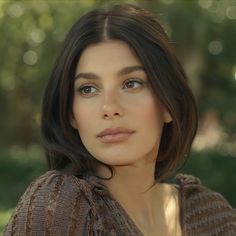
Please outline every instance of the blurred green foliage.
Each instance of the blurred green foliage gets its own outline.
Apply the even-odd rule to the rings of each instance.
[[[236,189],[235,172],[236,162],[235,158],[230,155],[220,153],[214,150],[209,150],[202,152],[193,152],[190,159],[183,168],[181,168],[179,172],[189,174],[196,176],[201,180],[202,184],[215,191],[219,192],[236,208],[236,195],[235,191]]]
[[[40,146],[40,107],[43,91],[49,77],[51,69],[62,40],[70,27],[81,15],[91,8],[110,3],[108,0],[49,0],[0,0],[0,106],[1,110],[0,127],[0,231],[8,219],[20,196],[30,182],[46,170],[46,166],[43,151]],[[185,68],[190,80],[190,84],[196,96],[199,108],[200,120],[200,135],[205,132],[212,125],[212,120],[206,122],[206,114],[210,111],[214,113],[214,120],[220,132],[218,142],[206,146],[205,143],[211,142],[212,136],[206,136],[201,145],[197,145],[190,160],[183,169],[182,172],[190,173],[199,177],[205,185],[223,194],[235,208],[236,204],[236,115],[236,58],[235,54],[236,30],[236,0],[171,0],[115,1],[118,2],[136,2],[153,11],[160,19],[170,37],[178,55]]]

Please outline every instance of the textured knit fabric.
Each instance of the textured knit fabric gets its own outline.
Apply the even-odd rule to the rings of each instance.
[[[7,226],[4,233],[5,236],[15,235],[20,236],[40,236],[44,235],[49,236],[68,236],[79,235],[83,236],[90,235],[96,236],[101,235],[139,236],[143,235],[119,203],[112,198],[106,186],[95,176],[85,176],[82,178],[78,178],[72,175],[67,175],[55,170],[47,172],[31,184],[21,198],[16,209]],[[209,236],[218,235],[231,236],[236,235],[236,213],[225,199],[218,193],[212,191],[202,186],[199,180],[192,176],[179,174],[176,178],[176,182],[179,193],[180,205],[180,219],[183,236]]]

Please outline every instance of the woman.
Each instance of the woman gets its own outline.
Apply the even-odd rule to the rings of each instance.
[[[197,127],[197,118],[195,102],[187,83],[185,74],[175,55],[164,30],[153,15],[140,7],[128,4],[118,4],[106,9],[95,9],[81,17],[70,30],[62,46],[44,96],[42,115],[42,134],[50,170],[31,184],[22,197],[5,231],[5,235],[212,235],[236,235],[236,213],[222,196],[202,186],[199,180],[192,176],[180,175],[176,176],[176,184],[165,183],[166,179],[183,163],[188,155]]]

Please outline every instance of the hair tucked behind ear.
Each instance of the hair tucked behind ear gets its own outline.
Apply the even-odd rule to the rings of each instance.
[[[75,69],[82,51],[89,45],[100,42],[107,39],[117,39],[125,41],[137,55],[145,69],[157,99],[161,101],[173,119],[170,123],[165,124],[157,159],[155,176],[157,180],[161,181],[168,177],[187,157],[190,151],[191,145],[197,129],[197,115],[195,102],[191,91],[188,86],[186,76],[162,27],[156,18],[149,12],[139,6],[128,4],[118,4],[112,5],[108,8],[95,9],[82,16],[71,28],[63,43],[61,50],[56,61],[47,87],[44,95],[42,109],[42,138],[48,162],[51,169],[55,169],[66,170],[74,174],[81,175],[85,173],[96,174],[98,164],[103,164],[109,168],[113,174],[111,167],[98,161],[87,151],[82,142],[77,131],[76,132],[70,124],[70,120],[72,112],[73,92]]]

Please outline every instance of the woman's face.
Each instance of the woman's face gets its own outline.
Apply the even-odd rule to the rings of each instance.
[[[168,122],[172,119],[158,100],[154,96],[147,77],[141,63],[137,57],[125,42],[118,40],[110,40],[88,46],[81,55],[76,70],[74,86],[73,112],[71,120],[72,126],[77,129],[84,145],[91,154],[98,160],[109,165],[134,165],[140,163],[152,162],[156,159],[164,122]],[[101,132],[109,128],[111,128],[107,135],[99,136]]]

